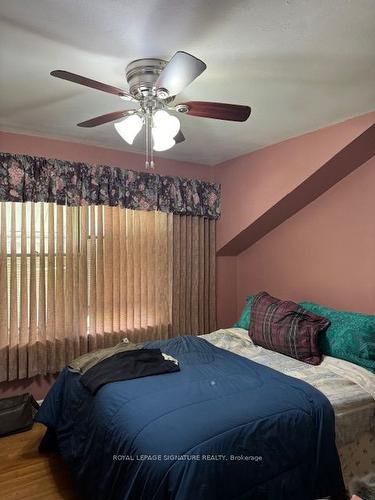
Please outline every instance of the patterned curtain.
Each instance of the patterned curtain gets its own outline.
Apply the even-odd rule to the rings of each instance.
[[[135,210],[158,211],[183,215],[200,216],[216,220],[220,215],[220,186],[215,183],[134,171],[105,166],[91,166],[87,164],[5,153],[0,153],[0,200],[18,202],[53,202],[60,205],[75,206],[98,205],[118,206]]]

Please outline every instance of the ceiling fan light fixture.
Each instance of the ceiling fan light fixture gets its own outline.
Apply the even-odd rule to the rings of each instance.
[[[126,79],[129,87],[128,91],[81,75],[62,70],[54,70],[50,74],[54,77],[117,96],[126,101],[130,101],[139,104],[140,108],[121,110],[106,114],[78,123],[79,127],[91,128],[111,122],[117,122],[113,125],[119,134],[129,145],[133,144],[135,138],[145,123],[145,168],[154,168],[153,151],[164,151],[184,141],[185,137],[180,128],[180,123],[178,118],[169,114],[165,109],[192,116],[239,122],[245,122],[249,117],[252,109],[248,106],[217,102],[193,101],[178,104],[173,107],[169,107],[177,95],[204,72],[206,68],[205,63],[193,55],[183,51],[177,51],[169,61],[157,58],[144,58],[135,60],[129,63],[126,69]]]
[[[143,124],[142,118],[138,114],[134,114],[127,117],[123,120],[114,124],[114,126],[119,135],[129,144],[133,144],[135,138],[142,128]]]

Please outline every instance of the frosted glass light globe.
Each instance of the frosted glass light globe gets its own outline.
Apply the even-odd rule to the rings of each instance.
[[[178,118],[169,114],[164,110],[157,110],[153,116],[153,124],[154,128],[161,130],[165,134],[173,138],[176,136],[180,129],[180,122]]]
[[[129,144],[133,144],[135,138],[142,128],[143,122],[140,116],[136,114],[127,117],[123,120],[114,124],[115,129],[124,140]]]
[[[173,137],[169,135],[164,134],[160,129],[154,127],[152,130],[153,144],[153,149],[156,151],[163,151],[167,150],[171,148],[175,145],[175,141]]]

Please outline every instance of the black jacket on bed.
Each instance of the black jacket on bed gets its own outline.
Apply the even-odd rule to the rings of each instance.
[[[159,349],[139,349],[135,350],[120,352],[110,357],[103,360],[85,372],[80,379],[81,383],[93,394],[101,387],[107,383],[138,378],[143,377],[168,373],[179,371],[179,366],[173,361],[165,359]]]

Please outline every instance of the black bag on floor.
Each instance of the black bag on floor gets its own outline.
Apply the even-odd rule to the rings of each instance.
[[[33,425],[33,419],[36,413],[39,408],[39,404],[35,400],[31,394],[27,393],[19,395],[0,399],[0,436],[3,436],[15,433],[26,431],[31,429]]]

